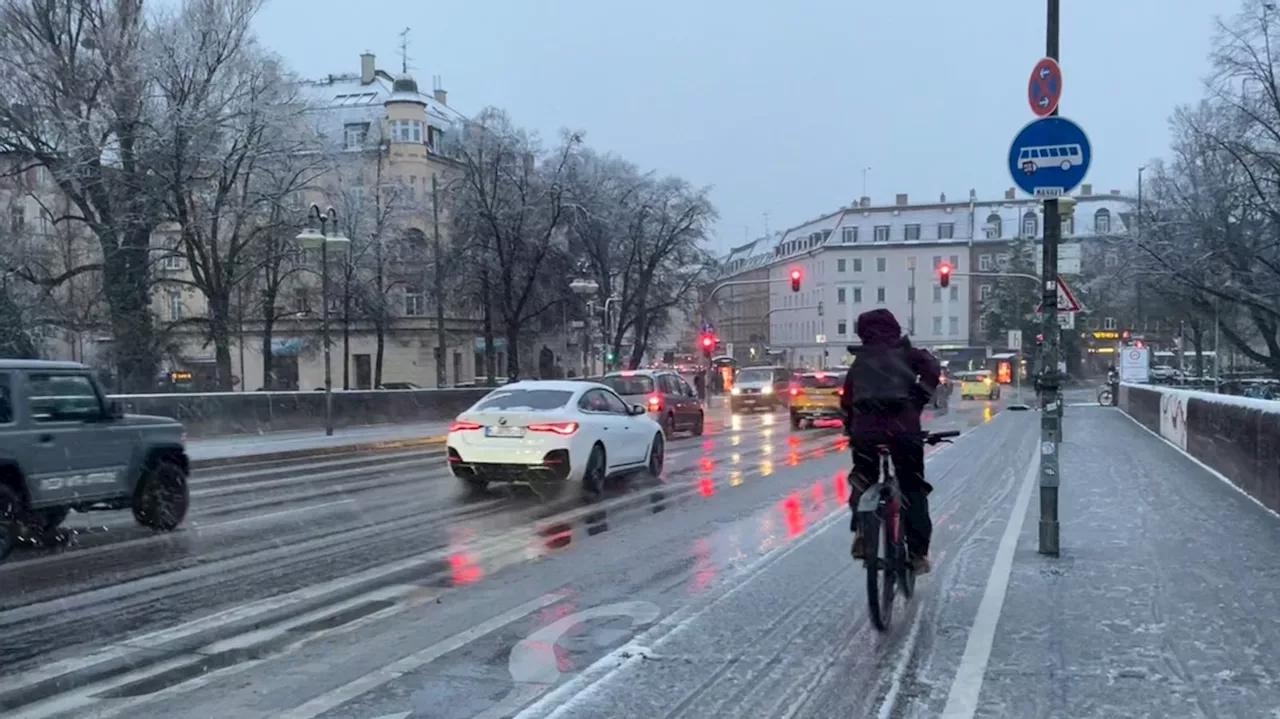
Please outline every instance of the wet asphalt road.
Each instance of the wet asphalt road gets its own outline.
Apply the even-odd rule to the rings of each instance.
[[[868,627],[862,571],[847,558],[847,447],[836,429],[791,431],[783,414],[737,416],[715,409],[705,437],[672,440],[663,476],[616,479],[603,499],[587,504],[573,494],[550,502],[522,490],[473,495],[451,480],[440,451],[415,450],[219,469],[193,477],[193,508],[184,529],[166,536],[138,529],[126,513],[71,515],[63,543],[21,550],[0,568],[0,714],[13,717],[451,717],[562,716],[851,716],[881,705],[889,693],[909,690],[891,683],[894,663],[916,643],[946,640],[946,625],[919,634],[916,617],[977,600],[994,545],[992,523],[1006,518],[1033,443],[1039,415],[1001,411],[1005,402],[956,401],[951,410],[930,418],[929,427],[967,432],[955,445],[930,449],[929,476],[934,485],[935,569],[894,632],[881,638]]]

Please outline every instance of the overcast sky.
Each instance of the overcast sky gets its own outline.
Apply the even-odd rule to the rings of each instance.
[[[867,167],[867,192],[877,204],[907,192],[913,201],[965,197],[971,187],[983,198],[997,197],[1012,184],[1005,166],[1010,140],[1032,116],[1025,100],[1028,73],[1044,52],[1044,0],[981,0],[977,2],[833,0],[648,0],[642,4],[589,0],[491,0],[481,3],[398,0],[273,0],[257,20],[261,38],[307,77],[359,70],[359,52],[374,51],[383,70],[399,71],[399,33],[408,26],[411,70],[426,90],[433,75],[442,75],[452,106],[469,115],[490,104],[507,109],[516,121],[552,140],[563,126],[586,130],[588,143],[649,168],[710,186],[721,215],[716,246],[722,250],[766,230],[785,228],[837,209],[862,193],[862,168]],[[1093,144],[1094,161],[1087,180],[1099,191],[1136,188],[1137,166],[1167,151],[1167,118],[1174,106],[1200,98],[1215,15],[1234,15],[1239,0],[1064,0],[1062,14],[1063,114],[1082,124]]]

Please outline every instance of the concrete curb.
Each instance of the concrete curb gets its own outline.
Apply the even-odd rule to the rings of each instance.
[[[434,436],[424,438],[355,443],[325,447],[306,448],[259,453],[248,453],[241,455],[190,461],[191,470],[211,469],[265,462],[343,455],[365,452],[375,452],[443,445],[447,441],[447,436]]]

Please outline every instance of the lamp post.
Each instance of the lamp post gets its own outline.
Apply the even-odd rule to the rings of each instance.
[[[597,294],[600,285],[594,280],[583,278],[573,279],[569,286],[570,290],[580,297],[584,298]],[[591,331],[590,327],[592,312],[588,311],[584,322],[583,343],[583,377],[589,376],[589,359]]]
[[[322,311],[322,323],[324,370],[324,412],[326,437],[333,435],[332,402],[332,375],[328,302],[329,287],[328,257],[331,246],[334,251],[343,252],[349,247],[350,241],[339,229],[337,223],[337,212],[332,206],[322,212],[319,205],[313,203],[310,208],[309,219],[319,225],[319,230],[309,227],[303,230],[296,238],[301,246],[308,249],[321,249]]]

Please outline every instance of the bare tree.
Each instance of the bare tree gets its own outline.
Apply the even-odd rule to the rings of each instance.
[[[557,149],[546,153],[535,138],[515,127],[503,111],[487,107],[465,128],[456,159],[460,164],[461,179],[445,197],[455,236],[467,239],[479,268],[479,295],[485,306],[486,357],[492,357],[494,309],[507,339],[507,376],[516,379],[520,372],[519,342],[527,324],[561,302],[561,296],[547,270],[565,250],[564,225],[571,161],[583,142],[578,134],[566,133]]]

